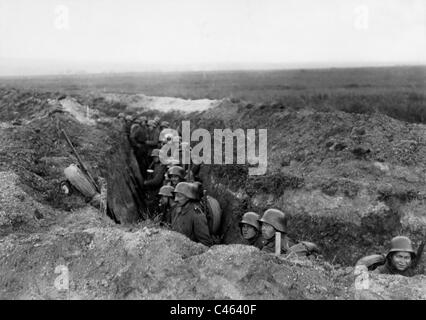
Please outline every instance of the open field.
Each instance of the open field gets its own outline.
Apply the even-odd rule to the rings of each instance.
[[[123,93],[130,94],[141,93],[152,96],[178,97],[188,99],[215,99],[228,98],[256,103],[279,103],[297,109],[307,107],[322,111],[335,109],[350,112],[365,113],[380,112],[395,118],[410,122],[426,122],[426,65],[417,67],[391,67],[369,68],[262,71],[247,71],[151,73],[116,74],[30,77],[26,78],[0,78],[0,86],[19,88],[40,91],[56,91],[68,94],[101,93]]]

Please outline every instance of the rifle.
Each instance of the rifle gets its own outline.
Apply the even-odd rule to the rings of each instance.
[[[89,180],[93,185],[97,191],[98,192],[99,192],[100,194],[101,190],[85,166],[80,157],[69,138],[65,130],[63,129],[61,129],[61,131],[65,137],[66,140],[68,144],[71,148],[79,163],[82,170],[87,176],[89,179]]]

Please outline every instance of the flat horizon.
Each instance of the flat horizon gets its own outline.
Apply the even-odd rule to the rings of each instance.
[[[82,76],[98,76],[107,75],[111,76],[163,73],[197,73],[204,72],[208,73],[235,72],[264,72],[283,71],[312,70],[353,69],[400,68],[426,68],[426,63],[412,64],[414,63],[370,63],[347,63],[332,65],[320,63],[298,64],[276,64],[270,63],[247,65],[240,65],[231,63],[219,65],[218,67],[214,68],[208,66],[202,66],[188,67],[184,66],[164,67],[158,67],[135,70],[111,70],[89,71],[80,69],[75,71],[70,70],[59,72],[45,73],[11,74],[0,74],[0,79],[11,78],[15,79],[20,78],[65,77]]]

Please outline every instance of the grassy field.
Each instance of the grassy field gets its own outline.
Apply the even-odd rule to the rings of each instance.
[[[55,91],[69,94],[104,93],[140,93],[157,96],[170,96],[191,99],[205,98],[214,99],[229,98],[253,103],[272,104],[277,103],[297,109],[307,107],[322,111],[341,110],[348,112],[365,113],[380,112],[405,121],[426,123],[426,66],[418,67],[392,67],[337,69],[303,69],[299,70],[202,72],[146,73],[85,75],[71,76],[50,76],[23,78],[0,78],[0,86],[42,91]]]

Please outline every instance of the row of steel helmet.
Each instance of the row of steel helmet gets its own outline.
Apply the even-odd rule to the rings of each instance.
[[[178,136],[176,134],[176,130],[172,129],[169,122],[165,120],[161,121],[160,117],[156,116],[152,119],[148,119],[147,117],[140,114],[132,115],[125,115],[124,113],[120,113],[117,118],[123,120],[126,125],[126,130],[128,135],[129,135],[140,127],[144,127],[148,128],[152,130],[158,130],[157,133],[158,145],[159,147],[171,139]]]
[[[306,241],[302,241],[298,243],[294,243],[288,236],[288,231],[287,227],[288,217],[283,211],[277,209],[271,208],[265,211],[262,216],[254,212],[246,212],[239,223],[241,235],[245,244],[256,246],[256,247],[265,252],[280,254],[288,254],[293,253],[299,256],[304,256],[315,255],[320,253],[319,247],[314,243]]]
[[[296,253],[298,256],[303,255],[308,255],[320,253],[318,246],[311,242],[304,241],[294,244],[288,237],[288,227],[287,229],[288,217],[283,211],[276,209],[267,209],[262,216],[254,212],[248,212],[244,214],[239,224],[242,238],[246,244],[255,246],[264,251],[272,253],[285,254]],[[425,244],[425,239],[420,245],[416,253],[414,249],[411,240],[405,236],[397,236],[391,239],[389,251],[385,254],[379,254],[371,255],[361,258],[356,264],[356,266],[365,266],[365,268],[376,273],[387,274],[396,274],[406,276],[414,276],[415,274],[424,273],[424,266],[420,264]]]

